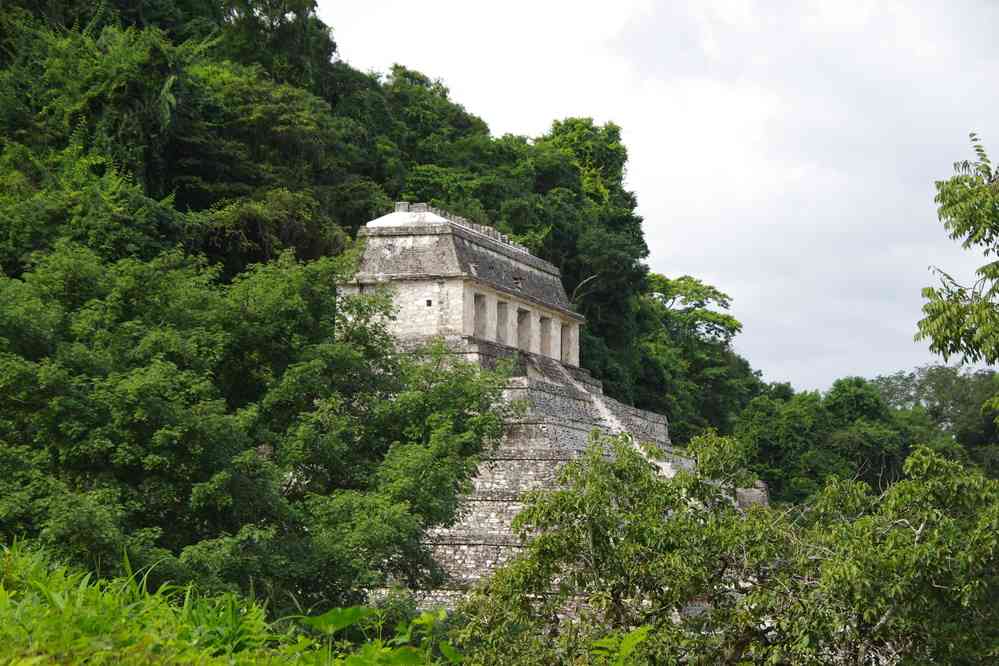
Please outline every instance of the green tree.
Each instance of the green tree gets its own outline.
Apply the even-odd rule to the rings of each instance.
[[[754,398],[739,416],[733,433],[750,448],[750,467],[767,483],[771,498],[779,502],[798,502],[818,492],[827,478],[834,476],[858,480],[875,490],[882,490],[902,477],[902,466],[910,451],[917,445],[939,445],[941,434],[920,410],[893,410],[882,397],[875,383],[858,377],[837,380],[825,395],[814,392],[790,394],[786,387]]]
[[[999,542],[999,484],[921,448],[907,459],[904,478],[882,493],[873,493],[865,483],[831,480],[808,505],[792,511],[758,505],[745,510],[731,502],[733,486],[744,483],[745,449],[735,440],[709,435],[691,442],[698,468],[665,480],[625,441],[596,442],[584,456],[562,470],[560,490],[532,494],[516,524],[525,543],[524,553],[502,569],[464,604],[465,623],[456,632],[471,664],[494,663],[503,656],[520,664],[583,662],[588,644],[604,636],[646,626],[649,634],[635,652],[638,663],[984,663],[999,656],[997,549]]]
[[[688,275],[673,280],[657,274],[650,274],[640,301],[641,380],[636,387],[636,405],[666,414],[670,420],[670,434],[674,442],[681,444],[709,428],[725,433],[731,433],[737,416],[753,397],[763,390],[762,382],[746,361],[731,349],[732,340],[742,327],[740,322],[727,312],[730,305],[729,295]]]
[[[984,361],[992,365],[999,361],[999,309],[996,302],[997,285],[999,281],[999,262],[988,262],[975,271],[978,278],[973,285],[963,285],[941,270],[935,269],[941,279],[939,286],[925,288],[922,293],[927,302],[923,306],[924,317],[918,324],[917,340],[929,340],[931,351],[941,354],[946,360],[953,355],[971,362]],[[999,170],[994,169],[988,156],[978,137],[972,133],[971,140],[976,160],[955,163],[955,176],[936,183],[938,214],[952,239],[960,240],[964,248],[979,250],[986,258],[999,251]]]
[[[999,413],[992,402],[999,391],[997,375],[991,370],[977,370],[945,365],[927,365],[910,372],[899,372],[892,375],[877,377],[873,381],[887,402],[900,414],[908,412],[926,421],[931,430],[925,441],[939,450],[966,462],[978,465],[988,476],[999,477],[999,434],[997,430],[996,419]]]
[[[0,480],[0,535],[31,535],[62,556],[106,573],[115,571],[124,550],[136,566],[158,562],[155,579],[193,580],[210,589],[257,589],[280,608],[292,603],[335,605],[356,599],[361,589],[396,579],[417,585],[435,580],[436,571],[420,539],[429,526],[450,524],[475,467],[478,452],[501,433],[502,415],[493,408],[502,385],[501,377],[445,360],[441,349],[422,357],[398,354],[382,323],[388,314],[386,300],[342,298],[335,291],[346,261],[296,262],[289,256],[249,269],[228,285],[218,282],[218,270],[173,251],[147,261],[130,258],[107,262],[88,248],[61,242],[19,278],[0,278]]]

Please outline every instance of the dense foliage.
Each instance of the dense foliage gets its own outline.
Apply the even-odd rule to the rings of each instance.
[[[354,607],[333,609],[317,616],[295,616],[269,623],[263,605],[232,593],[202,595],[191,587],[161,586],[154,591],[147,586],[148,571],[103,581],[56,563],[44,552],[21,543],[0,549],[0,661],[22,664],[56,663],[65,664],[301,664],[361,666],[458,663],[462,657],[443,637],[441,615],[425,613],[403,622],[392,633],[390,624],[397,613],[389,606],[377,609]]]
[[[458,497],[475,468],[476,453],[500,434],[502,414],[492,408],[502,384],[501,377],[443,361],[441,349],[420,358],[397,353],[381,322],[385,303],[336,298],[336,263],[324,259],[301,265],[289,257],[248,269],[230,283],[219,283],[217,271],[172,251],[145,262],[132,259],[104,262],[89,249],[61,242],[18,278],[0,278],[4,307],[0,313],[0,443],[0,526],[5,534],[36,535],[54,551],[110,574],[125,551],[138,566],[158,562],[155,576],[219,587],[262,590],[281,603],[336,605],[389,574],[414,583],[433,573],[419,542],[425,527],[452,521]]]
[[[578,117],[557,121],[542,137],[491,136],[486,123],[450,100],[446,86],[399,65],[385,77],[358,72],[336,58],[336,47],[310,0],[183,3],[164,0],[135,9],[131,3],[26,3],[0,20],[0,133],[6,140],[0,159],[0,207],[6,222],[0,241],[0,267],[12,278],[27,270],[31,255],[63,237],[82,242],[108,260],[149,257],[176,243],[203,256],[229,280],[254,262],[269,261],[290,249],[303,261],[341,252],[360,225],[385,211],[392,200],[425,201],[501,229],[559,267],[575,307],[588,318],[582,339],[582,363],[604,382],[608,394],[641,407],[665,411],[680,442],[709,426],[728,432],[739,409],[761,388],[755,374],[729,345],[740,324],[730,317],[716,329],[712,311],[728,308],[728,296],[691,278],[670,280],[649,274],[642,261],[648,254],[634,195],[623,186],[627,156],[618,127]]]
[[[523,554],[501,570],[463,606],[464,623],[458,634],[469,663],[586,663],[588,645],[597,639],[645,627],[647,635],[636,651],[637,663],[793,663],[798,664],[991,663],[999,654],[999,484],[920,447],[906,459],[902,478],[881,494],[858,481],[830,481],[809,502],[791,510],[757,505],[745,511],[732,502],[733,487],[744,480],[745,449],[736,440],[710,435],[697,438],[690,445],[698,463],[696,471],[665,480],[626,441],[596,442],[587,455],[563,469],[559,491],[533,494],[515,524],[527,543]]]
[[[480,452],[501,433],[502,413],[494,408],[503,377],[444,361],[440,350],[401,355],[383,327],[389,304],[377,297],[342,299],[335,288],[355,263],[349,230],[389,201],[382,190],[357,174],[368,154],[357,145],[358,125],[294,79],[277,75],[280,60],[299,73],[299,53],[260,62],[232,60],[252,42],[298,49],[286,22],[305,21],[333,46],[308,2],[297,8],[238,3],[231,5],[161,3],[137,13],[125,5],[33,4],[0,15],[0,136],[0,468],[0,535],[34,537],[57,555],[105,575],[117,574],[124,554],[138,567],[156,563],[150,580],[195,581],[204,589],[252,590],[269,598],[272,609],[340,605],[389,580],[427,584],[439,575],[420,540],[428,527],[451,522]],[[316,61],[329,70],[329,53]]]
[[[795,392],[787,385],[774,385],[747,405],[738,417],[734,432],[749,449],[749,467],[767,483],[772,501],[798,502],[814,494],[830,476],[864,481],[874,490],[883,490],[899,478],[905,459],[916,445],[924,445],[949,458],[979,468],[988,476],[999,477],[999,438],[996,431],[996,409],[989,403],[999,391],[994,372],[986,370],[975,371],[952,366],[936,365],[867,380],[857,377],[837,380],[827,392]]]
[[[542,137],[492,136],[486,123],[452,100],[444,84],[398,64],[384,77],[347,66],[312,0],[11,1],[0,16],[0,542],[28,536],[33,547],[5,549],[0,574],[0,658],[66,661],[407,663],[457,659],[433,615],[356,648],[338,631],[372,629],[373,610],[329,608],[354,603],[372,587],[433,584],[438,573],[423,543],[427,528],[451,524],[481,453],[500,435],[504,412],[496,405],[504,377],[448,359],[438,347],[402,355],[384,329],[390,306],[382,296],[342,298],[335,285],[354,269],[357,229],[398,200],[424,201],[500,229],[560,268],[574,307],[586,316],[581,360],[617,399],[668,415],[673,439],[697,458],[697,470],[664,480],[624,441],[601,441],[562,473],[560,491],[533,494],[517,523],[525,552],[474,595],[450,630],[472,663],[768,662],[975,663],[999,657],[997,563],[999,447],[995,374],[937,366],[870,380],[842,378],[823,394],[765,384],[731,345],[741,328],[726,293],[693,277],[651,274],[635,196],[625,186],[626,152],[619,127],[582,118],[558,119]],[[919,333],[938,353],[994,363],[999,357],[998,267],[989,262],[971,287],[949,278],[929,290]],[[940,216],[954,237],[989,254],[999,251],[999,176],[975,139],[976,159],[937,185]],[[750,483],[749,471],[763,477],[778,508],[740,509],[730,501],[735,486]],[[268,624],[263,608],[273,616],[321,609],[327,613],[291,624]],[[145,567],[141,584],[129,567]]]
[[[754,398],[739,416],[735,431],[740,440],[749,447],[751,468],[767,483],[772,500],[781,502],[803,500],[818,491],[828,477],[853,478],[866,482],[873,490],[883,490],[901,477],[902,464],[915,444],[926,444],[935,433],[928,419],[890,409],[874,384],[861,378],[838,379],[824,396],[816,391],[795,393],[785,388]]]
[[[935,432],[927,436],[924,442],[953,458],[978,467],[989,476],[999,479],[999,435],[996,420],[999,415],[999,407],[992,402],[999,393],[999,376],[992,370],[963,368],[959,366],[929,365],[911,371],[876,377],[873,381],[886,403],[898,413],[914,420],[928,420]]]

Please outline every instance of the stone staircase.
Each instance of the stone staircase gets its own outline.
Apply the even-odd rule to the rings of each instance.
[[[609,433],[630,433],[636,442],[650,442],[669,451],[666,417],[625,406],[603,395],[601,386],[582,370],[565,366],[549,358],[532,354],[527,356],[523,375],[512,378],[504,396],[507,400],[520,401],[526,410],[509,424],[504,438],[497,448],[487,453],[477,472],[472,493],[464,499],[461,516],[455,526],[432,531],[427,540],[437,561],[448,575],[444,588],[424,596],[422,603],[451,605],[466,591],[517,552],[521,545],[511,530],[511,522],[521,508],[521,496],[525,491],[555,487],[558,473],[562,466],[583,453],[594,429]],[[676,465],[685,466],[690,463],[675,454],[670,456]]]

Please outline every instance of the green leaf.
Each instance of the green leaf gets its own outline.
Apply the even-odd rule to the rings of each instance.
[[[328,635],[332,635],[345,628],[356,624],[373,613],[373,609],[360,606],[354,606],[343,608],[334,608],[319,616],[303,617],[302,621],[309,626],[321,631]]]
[[[616,666],[623,666],[627,663],[627,659],[632,655],[639,644],[646,640],[651,630],[650,626],[643,626],[635,629],[625,635],[621,641],[617,659],[615,662]]]
[[[448,659],[450,663],[455,664],[461,663],[463,659],[462,655],[448,642],[444,640],[439,646],[441,653]]]

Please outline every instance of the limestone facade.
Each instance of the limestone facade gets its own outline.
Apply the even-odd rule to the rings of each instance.
[[[397,313],[390,325],[392,332],[403,339],[466,336],[541,355],[574,366],[579,366],[579,328],[585,319],[571,310],[558,269],[490,228],[468,222],[420,204],[400,203],[393,212],[369,223],[359,232],[366,248],[355,280],[342,287],[348,293],[380,288],[391,288]]]

